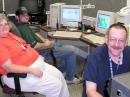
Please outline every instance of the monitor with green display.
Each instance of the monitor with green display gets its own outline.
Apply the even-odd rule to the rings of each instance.
[[[110,25],[113,25],[111,24],[115,23],[115,13],[113,12],[105,11],[99,10],[97,13],[96,23],[95,28],[97,29],[94,29],[98,32],[105,34],[107,31]]]

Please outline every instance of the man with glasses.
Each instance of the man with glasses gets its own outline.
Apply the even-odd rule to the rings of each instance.
[[[90,55],[88,56],[87,65],[84,72],[83,77],[83,97],[109,97],[110,90],[109,88],[112,77],[118,74],[124,73],[130,71],[130,48],[128,45],[127,47],[128,38],[128,34],[127,30],[124,25],[118,23],[110,26],[107,33],[106,32],[105,41],[106,43],[100,47],[99,47],[92,51]]]

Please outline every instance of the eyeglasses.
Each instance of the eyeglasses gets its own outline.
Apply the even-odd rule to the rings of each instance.
[[[117,42],[122,43],[126,42],[126,39],[121,39],[113,38],[109,38],[109,41],[115,43]]]

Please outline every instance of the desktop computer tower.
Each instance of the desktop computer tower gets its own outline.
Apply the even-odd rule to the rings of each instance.
[[[60,25],[61,17],[60,19],[61,15],[61,6],[66,4],[64,3],[53,3],[55,4],[51,4],[50,7],[50,15],[49,20],[50,18],[49,23],[49,25],[48,26],[52,28],[57,28],[57,24],[60,29]]]
[[[122,74],[115,76],[112,80],[111,94],[111,97],[130,97],[130,72]]]

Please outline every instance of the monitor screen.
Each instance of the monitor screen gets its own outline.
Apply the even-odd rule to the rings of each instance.
[[[108,29],[111,24],[115,23],[115,14],[112,12],[107,11],[103,11],[99,10],[97,14],[96,23],[96,31],[97,31],[104,34],[106,33]]]
[[[78,27],[78,22],[81,22],[81,9],[80,5],[63,5],[61,8],[61,23],[63,26],[74,27]]]
[[[97,25],[99,28],[108,29],[110,25],[110,15],[103,14],[99,14],[98,19],[98,21]]]

